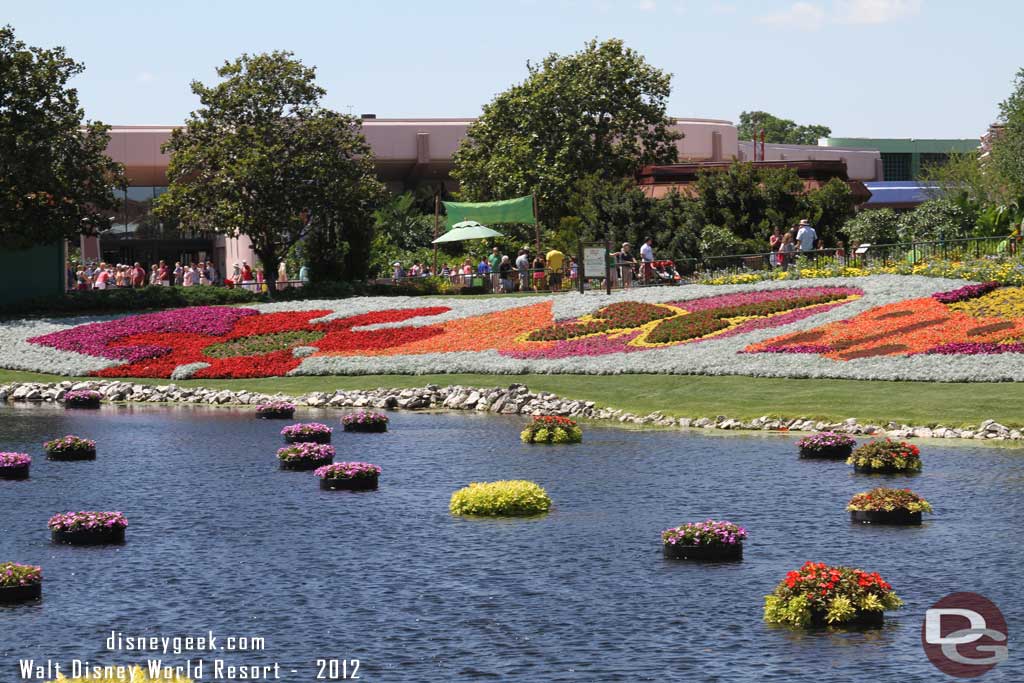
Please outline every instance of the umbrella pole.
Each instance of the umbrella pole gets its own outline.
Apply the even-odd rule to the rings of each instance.
[[[435,193],[435,209],[434,232],[434,239],[438,239],[439,213],[439,208],[440,204],[439,193]],[[434,246],[434,250],[433,269],[432,273],[435,277],[438,275],[437,264],[437,254],[438,248],[435,242]]]

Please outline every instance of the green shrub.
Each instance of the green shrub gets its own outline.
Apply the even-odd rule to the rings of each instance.
[[[582,431],[576,422],[568,418],[556,416],[535,416],[532,423],[528,425],[521,433],[521,441],[525,443],[554,444],[580,443],[582,439]]]
[[[527,516],[545,513],[550,509],[551,501],[543,488],[533,482],[522,480],[504,480],[492,482],[475,482],[453,493],[450,502],[450,513],[457,515],[488,516]]]

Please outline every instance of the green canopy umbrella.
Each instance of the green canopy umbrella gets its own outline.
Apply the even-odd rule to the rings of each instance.
[[[485,239],[495,237],[503,237],[502,233],[500,233],[474,221],[463,221],[454,225],[452,229],[432,242],[434,244],[446,242],[452,242],[479,239]]]

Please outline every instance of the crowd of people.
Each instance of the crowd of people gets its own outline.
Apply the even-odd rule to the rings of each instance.
[[[824,253],[840,258],[846,257],[845,244],[839,240],[835,249],[827,250],[825,246],[824,240],[820,239],[815,229],[808,219],[802,219],[797,226],[792,227],[783,234],[778,227],[774,229],[769,241],[770,265],[774,267],[787,268],[794,263],[798,255],[808,255],[816,253]]]
[[[66,280],[67,288],[81,291],[123,288],[138,288],[146,286],[202,286],[222,284],[219,280],[219,275],[212,261],[201,261],[197,263],[183,265],[176,261],[173,268],[162,260],[147,267],[138,261],[131,265],[102,262],[79,264],[70,261],[66,262]]]

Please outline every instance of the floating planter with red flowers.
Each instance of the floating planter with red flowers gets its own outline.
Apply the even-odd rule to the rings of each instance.
[[[887,582],[877,573],[869,573],[858,569],[812,562],[806,562],[800,569],[788,572],[786,576],[765,599],[764,618],[765,622],[801,628],[820,626],[844,627],[882,625],[885,611],[899,609],[903,604]]]
[[[932,512],[932,506],[922,497],[909,489],[901,489],[880,487],[864,492],[858,493],[849,501],[847,509],[850,513],[851,521],[855,523],[870,524],[905,525],[921,525],[922,512]]]
[[[63,399],[66,408],[99,408],[102,396],[98,391],[90,390],[73,390],[65,393]]]
[[[331,442],[333,429],[325,424],[317,423],[300,423],[287,426],[281,430],[281,434],[284,438],[285,442],[290,444],[307,442],[312,443],[326,444]]]
[[[662,532],[663,551],[666,558],[670,559],[700,561],[737,561],[742,559],[742,541],[748,537],[745,529],[729,521],[708,520],[703,522],[687,523],[678,527],[667,529]]]
[[[298,443],[279,449],[277,455],[281,469],[304,471],[313,470],[331,463],[335,455],[335,450],[331,445],[307,442]]]
[[[320,488],[326,490],[351,490],[356,491],[377,489],[381,467],[377,465],[363,462],[341,462],[319,467],[314,471],[314,475],[320,479]]]
[[[51,532],[52,542],[57,543],[75,545],[96,545],[125,543],[125,530],[128,524],[126,517],[120,512],[79,511],[57,514],[50,518],[48,525]]]
[[[879,441],[873,441],[863,445],[856,449],[847,460],[847,464],[852,464],[855,471],[865,473],[896,473],[911,474],[919,472],[922,467],[919,448],[913,444],[886,439]]]
[[[844,434],[832,432],[819,432],[800,439],[797,444],[801,458],[812,459],[824,459],[845,460],[850,456],[857,441],[851,436]]]
[[[0,452],[0,480],[22,480],[28,478],[31,464],[31,458],[28,454],[11,452]]]
[[[377,433],[387,432],[389,420],[387,415],[374,411],[367,411],[362,410],[355,412],[346,414],[342,416],[341,421],[345,432]]]
[[[10,562],[0,563],[0,604],[14,604],[41,599],[42,571],[41,567]]]
[[[43,446],[48,459],[60,461],[93,460],[96,458],[96,445],[95,441],[72,435],[44,442]]]
[[[521,441],[525,443],[554,444],[561,444],[580,443],[582,439],[582,430],[575,421],[565,417],[555,416],[535,416],[532,423],[527,426],[521,433]]]
[[[257,405],[256,411],[257,417],[261,419],[291,419],[294,415],[295,409],[295,405],[286,401],[275,401]]]

